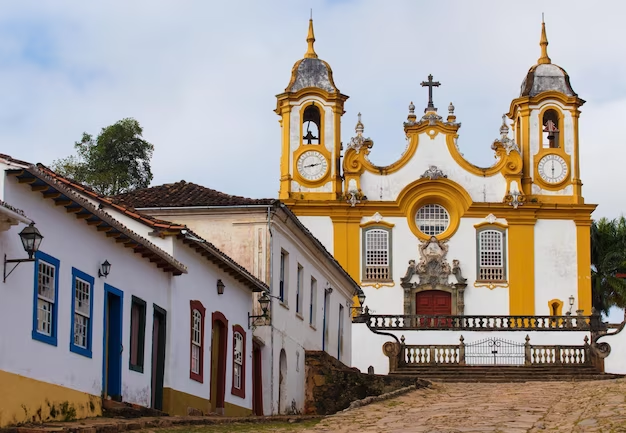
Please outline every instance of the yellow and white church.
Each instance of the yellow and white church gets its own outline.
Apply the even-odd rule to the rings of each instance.
[[[370,161],[375,141],[365,136],[360,114],[354,137],[342,144],[340,132],[346,96],[336,87],[330,65],[319,58],[314,49],[313,24],[310,20],[306,54],[293,67],[290,81],[284,92],[278,95],[276,112],[280,117],[282,143],[279,198],[293,211],[363,288],[367,297],[366,305],[377,314],[474,315],[560,315],[569,312],[587,315],[591,313],[590,243],[591,214],[597,206],[584,203],[579,164],[579,114],[584,101],[573,91],[568,74],[548,58],[546,30],[542,22],[539,59],[524,77],[519,97],[513,100],[503,118],[500,134],[491,145],[497,161],[485,169],[466,161],[457,147],[460,126],[451,103],[445,114],[438,111],[433,101],[433,88],[441,85],[430,76],[421,84],[429,90],[429,100],[422,116],[411,102],[404,128],[407,146],[397,162],[381,167]],[[365,370],[371,360],[359,361],[359,353],[373,334],[354,332],[354,365]],[[382,355],[378,343],[368,349]],[[426,260],[435,254],[437,261]]]

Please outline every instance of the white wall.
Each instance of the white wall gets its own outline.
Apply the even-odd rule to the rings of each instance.
[[[550,314],[548,302],[553,299],[560,299],[563,303],[563,315],[569,308],[568,299],[572,294],[576,299],[571,313],[575,313],[578,303],[577,291],[578,283],[576,228],[574,221],[568,220],[537,220],[535,227],[535,314],[540,315]]]
[[[103,352],[104,282],[124,292],[123,313],[122,391],[125,401],[148,406],[150,402],[151,370],[150,366],[152,315],[152,303],[156,304],[169,311],[169,275],[147,260],[123,247],[66,211],[64,207],[55,206],[52,200],[44,200],[40,193],[31,191],[28,185],[19,184],[13,179],[6,179],[5,184],[5,201],[23,210],[35,221],[37,227],[44,237],[40,250],[60,260],[58,290],[57,347],[32,339],[34,284],[34,263],[21,263],[2,286],[0,308],[0,328],[4,330],[0,335],[0,369],[95,395],[101,395],[103,368],[102,360]],[[92,329],[92,359],[70,351],[72,284],[72,266],[94,277]],[[148,303],[146,322],[145,361],[143,374],[129,370],[129,340],[131,293],[142,298]],[[23,226],[16,226],[0,234],[0,250],[10,258],[26,257],[18,235]],[[105,280],[96,275],[103,260],[108,260],[112,265],[110,274]]]
[[[366,171],[361,176],[361,191],[371,200],[393,201],[406,186],[419,178],[432,164],[436,166],[453,181],[464,186],[474,202],[501,202],[506,192],[506,181],[500,173],[490,177],[478,177],[466,171],[454,160],[447,147],[445,135],[438,133],[433,140],[425,132],[419,135],[419,142],[415,153],[406,165],[399,170],[388,175],[381,175]],[[380,197],[382,187],[384,196]],[[494,139],[498,135],[494,134]]]
[[[176,312],[175,320],[170,321],[168,327],[167,351],[169,360],[164,386],[210,400],[211,378],[212,325],[212,313],[217,311],[222,313],[228,321],[227,338],[225,401],[244,408],[252,409],[252,332],[248,329],[247,320],[252,304],[252,292],[225,272],[180,241],[176,241],[174,249],[177,258],[188,266],[188,273],[174,278],[170,298],[172,312]],[[199,300],[206,309],[204,331],[203,383],[190,379],[190,344],[191,300]],[[245,332],[245,366],[246,370],[245,383],[245,399],[232,394],[233,325],[240,325]],[[216,287],[217,279],[221,279],[225,286],[224,295],[218,295]]]

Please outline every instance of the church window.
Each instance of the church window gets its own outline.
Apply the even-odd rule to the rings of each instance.
[[[313,103],[304,110],[302,123],[303,139],[303,144],[320,144],[321,116],[319,108]]]
[[[506,281],[505,256],[505,234],[503,230],[492,228],[486,228],[478,232],[478,281],[501,282]]]
[[[450,224],[450,217],[446,209],[442,206],[438,204],[428,204],[423,206],[418,210],[415,218],[416,224],[419,230],[426,235],[431,236],[436,236],[446,231]]]
[[[364,275],[363,279],[369,281],[388,281],[392,279],[391,270],[391,231],[385,227],[370,227],[363,232],[364,257]]]
[[[560,148],[559,114],[553,109],[549,109],[544,112],[542,122],[543,128],[543,132],[542,139],[544,148]]]

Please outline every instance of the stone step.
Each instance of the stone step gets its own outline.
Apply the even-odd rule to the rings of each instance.
[[[551,382],[590,381],[607,380],[619,378],[620,377],[604,376],[587,376],[564,378],[566,377],[528,377],[524,378],[504,377],[488,377],[460,376],[456,377],[444,376],[440,377],[432,376],[419,376],[422,378],[434,382],[439,382],[454,383],[458,382],[467,383],[515,383],[534,382],[538,381],[543,382]]]

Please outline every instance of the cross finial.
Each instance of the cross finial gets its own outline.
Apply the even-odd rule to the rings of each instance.
[[[421,86],[424,87],[428,87],[429,89],[429,99],[427,109],[426,107],[425,112],[430,111],[437,111],[433,103],[433,99],[432,94],[433,87],[438,87],[442,84],[439,82],[433,81],[433,77],[432,74],[429,74],[428,79],[428,81],[425,81],[421,82]]]

